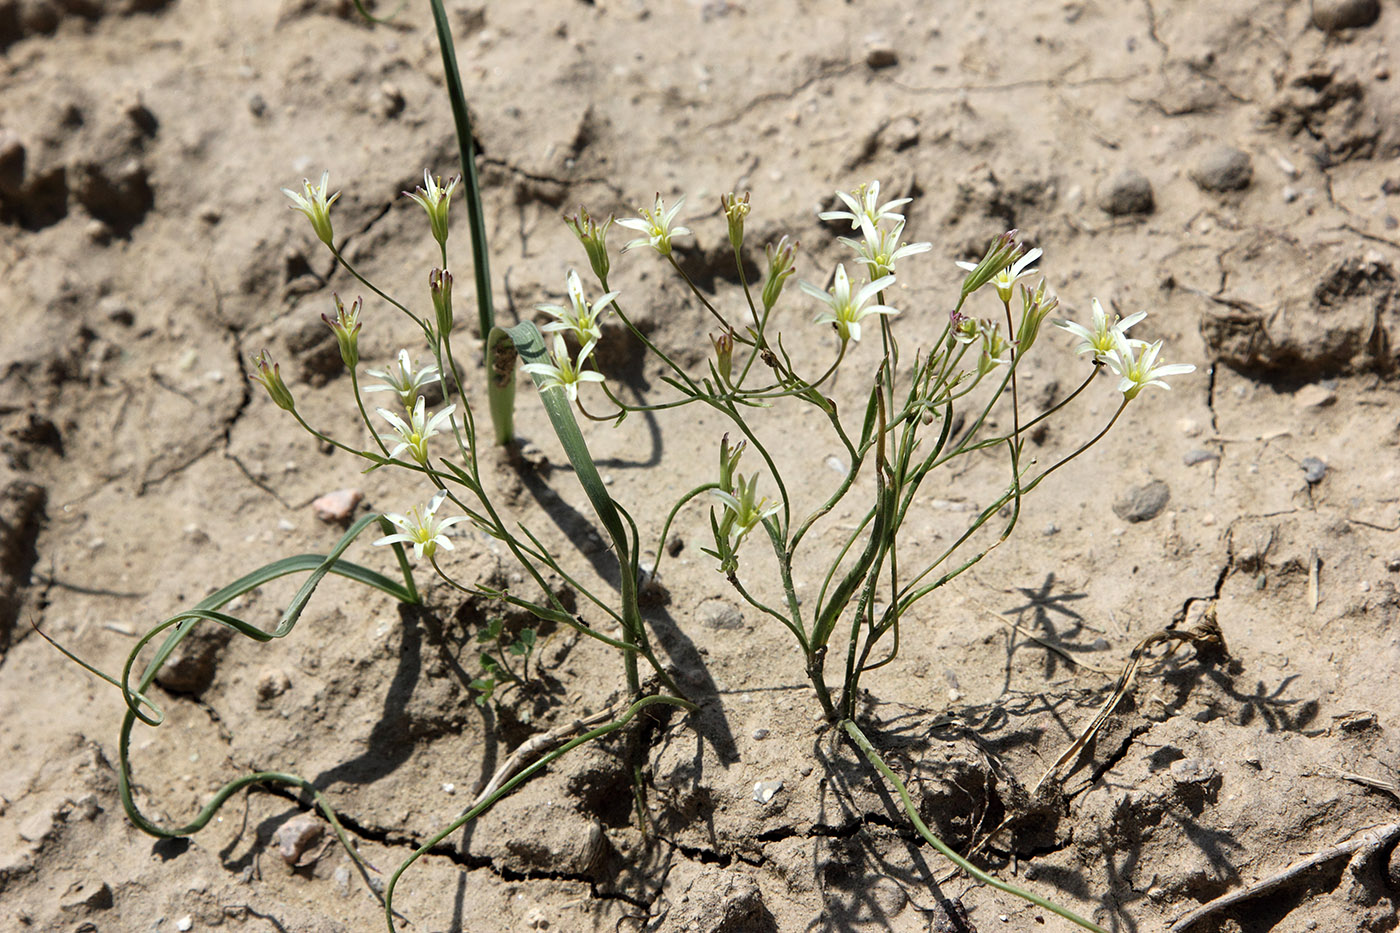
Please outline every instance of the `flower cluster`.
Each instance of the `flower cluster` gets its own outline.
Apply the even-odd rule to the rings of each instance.
[[[1055,321],[1056,325],[1082,339],[1076,350],[1077,354],[1091,353],[1096,363],[1105,363],[1120,379],[1117,389],[1124,394],[1125,401],[1133,400],[1146,386],[1153,385],[1170,389],[1163,377],[1188,373],[1196,370],[1192,364],[1157,364],[1163,344],[1161,340],[1152,343],[1127,336],[1127,330],[1146,317],[1146,312],[1137,312],[1121,319],[1115,314],[1111,323],[1098,298],[1091,300],[1092,314],[1090,328],[1071,321]]]
[[[904,215],[894,210],[910,202],[912,198],[901,198],[879,203],[880,182],[859,185],[852,193],[835,192],[849,210],[824,211],[817,214],[822,221],[845,220],[863,236],[860,240],[840,236],[839,242],[851,248],[865,268],[870,281],[853,294],[844,264],[838,265],[830,291],[806,281],[798,283],[804,291],[826,303],[829,309],[816,318],[816,323],[832,323],[844,346],[848,341],[859,341],[862,333],[861,322],[869,314],[892,315],[899,311],[883,303],[866,306],[870,300],[894,284],[896,263],[902,258],[931,250],[929,242],[905,243],[902,239],[906,221]]]

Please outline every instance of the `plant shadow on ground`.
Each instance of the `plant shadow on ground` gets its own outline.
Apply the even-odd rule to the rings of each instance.
[[[823,914],[805,929],[846,932],[889,924],[906,906],[919,912],[934,930],[973,931],[975,918],[944,887],[959,874],[917,834],[899,799],[865,760],[850,745],[823,737],[814,742],[814,756],[825,769],[819,822],[812,833],[812,875],[826,905]],[[925,716],[917,726],[912,713],[901,717],[898,726],[884,721],[879,732],[867,725],[865,732],[895,770],[911,775],[908,788],[919,812],[936,835],[955,848],[965,850],[973,831],[1002,809],[990,761],[965,739],[959,742],[933,738]],[[926,761],[935,746],[945,749],[953,744],[959,747],[935,769],[922,769],[910,761]],[[1057,887],[1087,898],[1089,891],[1087,879],[1076,876],[1059,879]]]

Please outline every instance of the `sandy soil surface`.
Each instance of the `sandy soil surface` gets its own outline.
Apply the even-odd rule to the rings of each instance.
[[[1047,481],[1028,501],[1016,536],[907,619],[899,659],[870,680],[861,718],[944,838],[988,868],[1119,931],[1159,931],[1209,901],[1399,818],[1400,407],[1397,403],[1400,105],[1389,50],[1400,49],[1400,12],[1375,0],[984,3],[621,0],[466,3],[448,3],[479,140],[497,303],[505,320],[562,297],[565,269],[587,265],[559,216],[580,202],[599,215],[686,194],[684,258],[717,304],[738,306],[717,205],[722,191],[753,190],[752,251],[788,232],[802,241],[799,276],[821,281],[846,253],[817,215],[836,191],[879,177],[891,197],[910,195],[909,235],[934,245],[900,274],[897,329],[911,347],[937,333],[958,281],[953,265],[1011,226],[1046,251],[1039,266],[1075,318],[1097,297],[1199,370],[1135,401],[1109,439]],[[338,488],[362,491],[360,510],[401,510],[426,496],[418,487],[320,448],[242,376],[254,351],[272,349],[309,419],[337,436],[363,440],[329,331],[330,293],[359,294],[277,190],[331,170],[338,240],[373,280],[422,307],[432,253],[419,208],[398,196],[428,168],[452,172],[456,146],[426,5],[370,28],[341,0],[0,0],[0,928],[8,930],[373,930],[380,904],[339,845],[313,841],[308,802],[283,789],[241,792],[191,840],[158,843],[128,823],[115,790],[120,696],[32,635],[31,622],[105,670],[118,670],[141,632],[264,562],[332,547],[342,530],[317,518],[311,501]],[[579,750],[428,856],[406,876],[396,902],[409,930],[1067,930],[1061,918],[967,880],[915,837],[886,785],[824,726],[789,633],[742,604],[707,557],[704,510],[683,511],[651,631],[702,712],[652,725],[643,754],[651,832],[636,828],[625,741]],[[387,871],[455,815],[518,743],[611,703],[624,684],[615,656],[565,631],[544,631],[529,686],[477,705],[478,632],[491,609],[432,586],[422,612],[332,580],[287,640],[212,639],[157,694],[168,720],[133,737],[137,801],[164,824],[188,820],[224,781],[257,769],[298,772],[324,790],[369,861]],[[1395,930],[1400,868],[1395,836],[1334,854],[1191,930]],[[708,478],[723,420],[689,410],[585,428],[612,489],[653,539],[674,496]],[[503,503],[606,592],[606,550],[532,391],[522,377],[519,419],[528,457],[485,465]],[[652,256],[628,253],[615,279],[655,341],[691,366],[704,366],[709,318]],[[1143,636],[1216,618],[1227,648],[1152,663],[1048,798],[1028,793],[1112,693],[1115,676]],[[940,547],[1006,482],[990,455],[926,492],[911,547]],[[795,489],[825,490],[839,477],[841,448],[813,419],[773,417]],[[1020,378],[1033,405],[1060,398],[1085,372],[1068,336],[1050,328]],[[1101,379],[1072,417],[1034,440],[1036,457],[1061,455],[1113,411],[1113,384]],[[384,367],[414,332],[371,295],[361,345],[365,366]],[[465,532],[447,565],[466,580],[519,580],[499,550]],[[801,295],[786,301],[792,351],[824,359],[832,340]],[[629,398],[664,399],[656,367],[627,351],[608,365]],[[294,588],[283,580],[239,601],[238,614],[270,628]],[[833,394],[856,400],[877,348],[865,341]],[[461,208],[453,246],[460,309],[472,308]],[[360,542],[349,557],[391,571],[389,556]],[[782,784],[764,804],[752,795],[758,781]]]

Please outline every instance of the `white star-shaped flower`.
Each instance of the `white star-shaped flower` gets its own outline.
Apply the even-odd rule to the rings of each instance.
[[[838,241],[855,250],[861,261],[865,263],[873,279],[894,274],[896,261],[905,256],[931,251],[932,244],[928,242],[906,243],[899,242],[906,224],[902,219],[890,230],[882,230],[876,227],[869,217],[862,215],[859,219],[859,226],[864,240],[858,241],[845,237],[839,237]]]
[[[1147,346],[1143,341],[1129,341],[1120,333],[1115,335],[1115,345],[1107,358],[1108,366],[1121,377],[1118,390],[1123,392],[1127,401],[1133,400],[1145,386],[1154,385],[1170,389],[1163,377],[1193,372],[1196,367],[1190,364],[1156,364],[1163,343],[1160,339]]]
[[[1116,347],[1116,337],[1123,337],[1129,346],[1136,347],[1145,345],[1144,341],[1126,338],[1127,330],[1146,317],[1146,312],[1137,312],[1123,319],[1117,317],[1110,323],[1098,298],[1091,300],[1092,312],[1092,328],[1087,328],[1075,322],[1059,320],[1053,323],[1083,340],[1076,348],[1076,353],[1092,353],[1095,360],[1106,360]]]
[[[605,377],[597,371],[583,369],[583,363],[597,344],[592,341],[584,345],[576,361],[572,360],[562,334],[555,333],[553,348],[550,354],[551,363],[534,363],[521,366],[525,372],[540,376],[543,380],[541,391],[558,388],[563,389],[571,402],[577,402],[579,382],[603,382]]]
[[[662,198],[657,194],[653,209],[643,208],[639,210],[640,218],[626,218],[616,221],[618,225],[641,232],[643,236],[635,239],[623,246],[622,252],[641,246],[650,246],[663,256],[669,256],[672,251],[671,241],[673,237],[690,234],[690,230],[683,226],[671,226],[685,199],[681,197],[669,210],[665,209]]]
[[[427,440],[440,433],[439,429],[445,421],[451,426],[450,418],[455,409],[455,404],[428,418],[426,414],[426,401],[420,395],[407,423],[396,414],[382,408],[377,409],[378,413],[392,424],[395,433],[379,435],[384,442],[396,444],[388,455],[392,460],[407,449],[420,465],[428,464]]]
[[[435,513],[445,500],[447,495],[445,491],[439,491],[430,501],[426,508],[420,511],[417,507],[412,508],[407,516],[395,513],[387,513],[384,517],[403,531],[379,538],[373,542],[374,547],[400,543],[411,544],[416,557],[431,559],[439,546],[447,550],[455,549],[453,543],[443,532],[452,525],[466,520],[465,516],[456,516],[435,520]]]
[[[1034,274],[1038,269],[1028,267],[1044,253],[1040,248],[1034,248],[1021,257],[1014,263],[993,276],[989,281],[994,287],[1003,303],[1009,303],[1014,291],[1015,283],[1021,278]],[[956,265],[965,271],[971,272],[977,269],[977,264],[964,261],[957,261]]]
[[[890,275],[884,276],[865,285],[852,297],[851,285],[843,264],[839,264],[836,270],[833,287],[829,292],[807,281],[798,282],[802,290],[826,303],[830,310],[822,313],[815,319],[815,323],[834,323],[842,341],[860,341],[862,319],[870,314],[893,315],[899,313],[895,308],[884,305],[873,305],[865,307],[866,303],[880,291],[893,285],[896,277]]]
[[[366,386],[363,391],[367,393],[375,392],[392,391],[397,393],[405,410],[409,411],[414,402],[419,396],[421,387],[440,381],[440,374],[437,366],[431,363],[420,369],[414,369],[408,349],[401,349],[398,355],[397,371],[370,369],[366,371],[368,375],[385,380],[384,384],[377,384]]]
[[[312,224],[313,230],[321,241],[333,249],[333,231],[329,213],[330,206],[339,198],[340,192],[327,196],[329,172],[324,173],[319,185],[313,186],[308,179],[303,179],[303,193],[298,193],[286,188],[280,189],[293,201],[292,208],[303,213]]]
[[[567,307],[551,304],[539,304],[536,309],[549,314],[557,319],[544,325],[541,330],[546,333],[574,331],[580,345],[601,340],[602,335],[600,323],[610,303],[618,295],[617,291],[607,292],[590,304],[585,297],[579,277],[572,268],[567,275],[567,288],[571,305]]]
[[[818,214],[820,220],[850,220],[852,230],[859,229],[861,218],[865,218],[875,225],[886,219],[903,221],[905,215],[895,212],[895,209],[911,202],[913,198],[894,199],[879,205],[880,182],[876,180],[859,186],[850,194],[838,190],[836,194],[848,207],[848,211],[825,211]]]

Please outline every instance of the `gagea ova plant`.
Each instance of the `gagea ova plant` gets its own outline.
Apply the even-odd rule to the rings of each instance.
[[[318,432],[298,415],[291,393],[264,358],[256,375],[276,402],[322,439],[378,468],[397,468],[422,490],[406,513],[385,516],[397,530],[373,543],[406,546],[452,587],[528,610],[542,621],[565,625],[618,650],[633,710],[650,701],[690,707],[652,648],[638,598],[643,577],[661,579],[665,540],[688,503],[699,500],[708,526],[706,553],[737,595],[763,617],[788,629],[799,648],[814,700],[833,729],[845,734],[897,789],[920,833],[973,876],[1097,930],[1091,922],[987,875],[946,847],[922,825],[903,785],[860,729],[857,700],[877,671],[897,659],[912,608],[978,562],[1014,531],[1027,493],[1102,438],[1141,391],[1194,367],[1159,363],[1160,346],[1127,335],[1143,314],[1111,320],[1096,300],[1088,325],[1058,320],[1088,356],[1082,384],[1047,411],[1023,412],[1016,377],[1059,302],[1043,278],[1032,283],[1041,249],[1027,249],[1012,230],[994,239],[978,262],[960,262],[962,281],[940,316],[937,337],[911,350],[903,345],[894,289],[903,265],[931,247],[904,241],[906,198],[881,202],[878,181],[838,195],[848,209],[820,215],[851,227],[840,240],[854,255],[831,270],[828,287],[801,279],[798,290],[784,289],[796,267],[797,245],[786,237],[767,245],[764,280],[749,282],[743,255],[749,196],[725,195],[721,204],[743,301],[725,309],[693,283],[675,254],[674,241],[690,232],[676,223],[683,202],[654,204],[615,224],[639,233],[620,250],[650,254],[682,280],[713,326],[712,351],[702,368],[684,366],[633,324],[626,297],[610,283],[613,260],[607,240],[613,218],[598,224],[585,210],[568,220],[592,272],[592,289],[571,269],[564,283],[567,304],[540,304],[544,327],[525,321],[501,333],[517,351],[619,562],[618,592],[598,592],[517,519],[504,517],[481,476],[483,449],[470,402],[455,369],[449,271],[432,270],[432,318],[391,302],[420,326],[429,363],[415,368],[411,349],[400,351],[396,369],[366,371],[382,381],[361,390],[356,370],[359,303],[327,320],[340,338],[356,406],[376,447],[359,450]],[[691,406],[710,408],[729,426],[715,437],[716,464],[661,515],[636,515],[604,485],[574,415],[612,422],[640,412],[676,412]],[[981,451],[1003,461],[1005,485],[956,538],[936,552],[907,544],[906,528],[934,484],[947,483],[959,460]],[[805,407],[823,421],[850,465],[814,502],[808,489],[798,496],[772,438]],[[501,542],[539,587],[539,598],[455,578],[441,560],[453,525],[466,525]],[[1074,404],[1105,368],[1115,377],[1119,403],[1105,422],[1078,430],[1082,440],[1047,464],[1026,457],[1026,436],[1048,418],[1073,422]],[[601,342],[631,338],[659,362],[669,397],[644,404],[625,401],[595,364]],[[567,580],[587,603],[616,624],[623,637],[611,639],[553,601],[545,576]],[[792,355],[781,331],[797,326],[824,329],[827,359],[811,362]],[[827,392],[838,378],[861,381],[864,406],[846,414]],[[434,201],[432,177],[417,196],[427,209],[435,238],[445,241],[446,200]],[[450,383],[443,407],[429,412],[419,388],[441,380]],[[825,531],[838,508],[858,518],[833,544]],[[313,185],[305,199],[313,225],[328,222],[315,206],[335,200]],[[370,415],[361,393],[384,391],[393,404]],[[639,541],[655,539],[656,563],[643,568]],[[852,351],[861,343],[877,345],[874,365]],[[799,576],[814,564],[824,569],[816,580]],[[991,313],[976,317],[974,300]],[[601,326],[612,315],[622,328]]]
[[[1127,335],[1144,314],[1112,319],[1094,299],[1089,322],[1053,321],[1080,341],[1039,339],[1060,302],[1034,266],[1043,256],[1007,230],[976,261],[948,262],[949,298],[935,307],[904,307],[894,291],[910,262],[926,261],[930,243],[905,241],[907,197],[882,201],[878,181],[836,194],[841,207],[819,216],[841,227],[848,258],[795,284],[799,245],[787,236],[761,245],[765,261],[756,280],[745,239],[751,197],[727,193],[719,203],[738,285],[730,305],[695,285],[676,253],[683,202],[656,198],[632,217],[599,221],[584,210],[566,220],[584,253],[563,281],[563,303],[538,305],[543,327],[526,320],[507,328],[495,325],[474,155],[442,8],[434,3],[466,178],[443,181],[429,172],[411,197],[426,213],[436,259],[417,300],[395,298],[363,276],[336,246],[329,174],[285,193],[329,252],[366,291],[347,304],[335,296],[324,314],[349,377],[345,399],[362,425],[362,442],[334,436],[308,421],[275,361],[260,354],[251,375],[299,426],[364,466],[401,477],[399,511],[357,520],[328,554],[288,557],[254,571],[155,627],[140,640],[119,677],[102,676],[121,689],[127,704],[119,740],[119,791],[132,822],[153,836],[184,836],[202,829],[231,795],[252,783],[279,782],[310,793],[352,858],[360,859],[325,796],[298,775],[266,770],[232,780],[184,825],[163,825],[141,812],[132,793],[131,738],[136,725],[158,726],[164,716],[149,694],[157,672],[195,626],[212,622],[264,643],[290,634],[325,574],[337,574],[411,604],[421,600],[414,572],[426,569],[456,591],[598,642],[615,652],[625,700],[530,744],[531,754],[508,762],[473,803],[396,868],[382,894],[387,926],[395,929],[394,891],[412,862],[569,750],[627,727],[650,705],[695,709],[653,646],[642,605],[643,585],[665,580],[665,543],[679,522],[704,538],[706,559],[753,612],[790,632],[813,703],[833,740],[850,740],[897,792],[918,833],[971,876],[1097,931],[1098,925],[983,872],[944,844],[924,824],[904,784],[861,728],[859,699],[920,632],[912,610],[982,559],[1016,530],[1026,495],[1105,436],[1140,392],[1194,367],[1160,362],[1161,345]],[[500,445],[511,441],[518,371],[528,375],[615,562],[615,587],[595,584],[582,554],[557,553],[491,487]],[[614,496],[590,453],[577,417],[612,423],[641,412],[660,419],[698,407],[714,413],[713,452],[668,508],[641,513]],[[682,283],[708,320],[710,345],[701,364],[687,364],[635,324],[631,297],[610,282],[614,262],[656,262]],[[910,531],[913,521],[973,455],[999,465],[999,489],[959,532],[933,549]],[[471,684],[482,704],[525,682],[538,658],[535,627],[509,630],[496,620],[477,634],[482,672]],[[478,332],[464,345],[453,304],[449,209],[460,184],[467,203],[478,308]],[[1081,384],[1046,410],[1025,410],[1017,376],[1030,354],[1071,351],[1086,357]],[[662,373],[663,397],[641,401],[611,384],[598,363],[604,341],[636,340]],[[451,559],[455,536],[473,532],[495,541],[522,573],[524,584],[505,587],[466,577]],[[843,469],[821,490],[783,446],[786,428],[815,422],[842,454]],[[231,601],[279,576],[309,575],[270,632],[229,614]],[[392,313],[411,319],[422,340],[379,367],[361,360],[360,337]],[[394,553],[398,578],[345,559],[350,545],[371,526],[380,532],[371,544]],[[1111,415],[1086,425],[1076,404],[1104,371],[1119,399]],[[1055,437],[1077,438],[1045,463],[1027,455],[1027,437],[1050,419],[1061,423]],[[483,431],[468,388],[479,348],[493,430]],[[643,747],[633,744],[639,822],[645,827]],[[616,253],[607,241],[614,225],[635,235]],[[578,606],[560,600],[558,579],[578,594]],[[149,645],[155,648],[138,677],[132,672]]]

